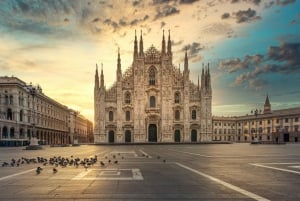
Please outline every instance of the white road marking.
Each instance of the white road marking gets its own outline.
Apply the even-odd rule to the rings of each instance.
[[[191,168],[180,163],[174,163],[181,167],[190,171],[197,174],[209,179],[226,187],[238,192],[251,198],[260,201],[269,201],[269,199],[267,199],[258,195],[243,189],[226,182],[219,179],[211,176],[204,173]]]
[[[31,172],[37,169],[35,168],[33,169],[32,169],[21,172],[6,176],[0,178],[0,181],[11,178],[17,176]]]
[[[300,166],[287,166],[292,168],[296,168],[300,169]]]
[[[144,154],[144,155],[150,157],[148,158],[152,158],[152,156],[151,156],[142,150],[140,149],[139,151]]]
[[[256,163],[254,163],[250,164],[256,166],[260,167],[272,169],[282,171],[291,173],[300,174],[300,172],[292,170],[280,168],[269,166]],[[279,164],[281,163],[276,163]]]
[[[274,155],[266,154],[268,155],[264,154],[260,155],[259,154],[255,155],[239,155],[241,156],[237,155],[208,155],[196,153],[188,152],[184,151],[180,151],[171,149],[168,149],[168,150],[177,152],[182,153],[193,155],[204,157],[211,158],[239,158],[243,157],[241,158],[248,157],[278,157],[295,156],[299,156],[300,154],[272,154]]]
[[[74,180],[144,180],[140,170],[136,168],[134,169],[104,169],[106,170],[100,169],[90,169],[87,171],[82,172],[76,176],[71,179]],[[99,176],[100,177],[88,177],[87,175],[92,172],[90,171],[100,171]],[[115,176],[120,176],[122,171],[131,171],[132,175],[132,176],[117,177]],[[103,175],[105,176],[107,177],[103,177]],[[104,173],[107,172],[109,173]],[[111,174],[112,173],[114,174]]]

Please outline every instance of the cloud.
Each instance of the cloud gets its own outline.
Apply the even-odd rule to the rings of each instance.
[[[224,70],[229,73],[232,73],[241,70],[247,69],[251,67],[251,66],[255,66],[263,62],[264,60],[264,56],[260,54],[257,54],[252,56],[250,55],[246,55],[242,61],[240,58],[225,60],[224,60],[219,63],[219,68],[220,70]]]
[[[289,72],[293,72],[296,70],[300,71],[300,56],[299,58],[300,52],[300,43],[282,43],[279,47],[277,46],[273,46],[269,47],[268,52],[268,56],[270,60],[272,60],[280,62],[283,64],[282,69],[282,71],[289,73]]]
[[[222,13],[221,19],[226,19],[230,17],[230,14],[228,13],[224,13],[223,15]]]
[[[254,3],[252,4],[259,5],[261,2],[261,0],[243,0],[243,2]],[[240,2],[240,0],[232,0],[231,3],[236,3]]]
[[[239,74],[235,79],[232,86],[237,86],[245,84],[249,87],[257,89],[260,89],[266,85],[267,85],[267,81],[261,76],[266,75],[271,73],[284,74],[300,73],[300,59],[298,55],[300,55],[300,43],[281,43],[280,46],[271,46],[269,47],[266,55],[257,54],[252,56],[246,55],[243,60],[237,58],[228,60],[220,61],[218,69],[221,71],[225,71],[229,73],[236,73],[237,71],[244,70],[248,69],[250,71]]]
[[[198,1],[199,0],[179,0],[179,4],[191,4]]]
[[[177,42],[176,42],[172,40],[171,44],[172,42],[172,46],[177,46],[182,44],[183,42],[183,40],[181,40]]]
[[[296,2],[296,0],[276,0],[276,4],[279,5],[283,6]]]
[[[161,18],[173,15],[178,14],[180,13],[180,9],[179,11],[175,6],[168,5],[166,5],[162,7],[157,7],[156,11],[155,20]]]
[[[202,58],[201,54],[200,56],[199,53],[200,51],[204,49],[204,48],[201,44],[197,42],[192,42],[194,43],[186,45],[180,50],[182,51],[186,51],[187,49],[188,57],[191,61],[193,63],[200,61]],[[180,40],[179,42],[181,42]]]
[[[234,14],[237,20],[237,23],[249,22],[255,20],[260,19],[260,17],[256,15],[256,11],[250,8],[247,9],[249,10],[241,10],[235,13]]]

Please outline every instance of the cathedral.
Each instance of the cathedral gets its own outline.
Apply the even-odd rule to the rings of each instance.
[[[184,65],[183,71],[173,65],[173,60],[172,45],[169,32],[167,42],[165,39],[164,32],[162,36],[161,49],[159,50],[153,46],[144,51],[142,32],[138,43],[136,33],[133,46],[133,60],[132,65],[122,74],[121,65],[120,50],[118,53],[116,75],[116,82],[107,90],[105,85],[103,69],[101,68],[100,78],[96,65],[94,92],[94,116],[95,114],[94,139],[94,143],[178,143],[212,141],[212,113],[211,109],[212,99],[211,77],[210,76],[209,65],[202,67],[201,83],[194,84],[190,79],[190,75],[187,52],[185,52]]]

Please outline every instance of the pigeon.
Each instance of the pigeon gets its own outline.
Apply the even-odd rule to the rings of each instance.
[[[36,172],[38,174],[40,174],[43,169],[41,167],[37,167]]]
[[[100,161],[101,168],[102,167],[104,167],[106,165],[102,162],[104,161]]]
[[[163,162],[165,163],[166,161],[164,158]]]
[[[118,164],[118,163],[117,159],[115,162],[114,160],[114,164]]]
[[[157,159],[160,159],[160,156],[157,156]]]
[[[58,170],[55,168],[53,168],[53,174],[57,173]]]

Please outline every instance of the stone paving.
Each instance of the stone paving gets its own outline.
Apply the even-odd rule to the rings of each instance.
[[[300,200],[300,144],[272,145],[252,145],[248,144],[206,145],[186,144],[184,145],[130,145],[106,146],[82,145],[78,147],[53,147],[45,146],[43,150],[25,150],[21,147],[13,148],[0,147],[0,164],[7,162],[8,166],[0,167],[0,200],[89,200],[125,201],[168,200],[274,200]],[[42,157],[47,159],[60,156],[69,159],[80,158],[81,162],[85,158],[92,158],[97,156],[97,161],[91,164],[67,165],[45,163],[27,163],[11,166],[11,159],[32,158]],[[42,167],[40,173],[36,172],[37,167]],[[57,172],[53,173],[53,167],[57,168]]]

